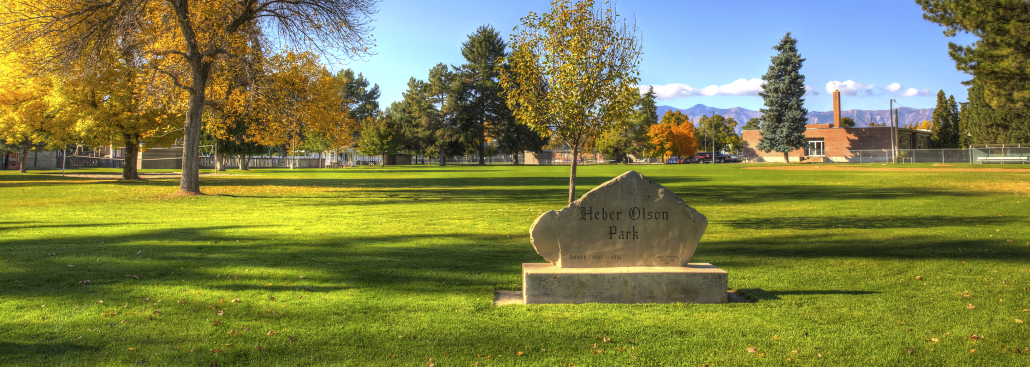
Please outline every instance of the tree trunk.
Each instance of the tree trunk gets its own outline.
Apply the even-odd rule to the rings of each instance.
[[[513,165],[518,165],[518,154],[516,153],[512,155],[513,157]]]
[[[479,165],[485,165],[485,136],[481,136],[480,138],[478,151],[479,157]]]
[[[249,168],[250,158],[248,154],[244,154],[243,156],[242,154],[243,160],[244,170],[249,170]]]
[[[785,163],[789,163],[789,152],[784,152]],[[713,164],[714,162],[714,153],[713,155]]]
[[[382,153],[384,154],[381,154],[381,161],[380,165],[381,167],[385,167],[388,155],[386,153]]]
[[[27,154],[29,150],[27,149],[23,149],[19,154],[19,167],[20,173],[27,173],[27,166],[26,168],[27,160]]]
[[[214,158],[215,158],[216,171],[226,171],[226,166],[227,154],[223,153],[216,153]]]
[[[193,195],[200,195],[199,174],[199,147],[205,98],[205,90],[207,78],[207,67],[203,66],[198,54],[197,60],[191,60],[192,78],[190,97],[187,109],[184,130],[184,140],[182,160],[182,172],[178,194]]]
[[[575,200],[576,172],[579,154],[579,147],[573,147],[573,158],[571,166],[570,174],[569,191],[569,205],[571,205]]]
[[[439,155],[439,166],[446,166],[446,157],[444,149],[444,145],[445,144],[441,143],[439,149],[440,150]]]
[[[127,180],[136,180],[140,179],[138,175],[138,168],[137,161],[139,150],[139,144],[140,134],[136,133],[137,134],[123,134],[123,138],[125,143],[124,163],[122,179]]]

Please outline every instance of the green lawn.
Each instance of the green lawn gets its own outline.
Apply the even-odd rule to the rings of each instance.
[[[722,304],[492,306],[493,291],[520,289],[522,262],[543,262],[529,243],[528,227],[539,214],[566,206],[568,167],[444,167],[420,166],[332,170],[258,170],[202,179],[203,197],[173,197],[177,178],[124,182],[0,171],[0,364],[21,365],[347,365],[436,366],[537,365],[541,366],[658,365],[1030,365],[1030,174],[1023,170],[951,170],[981,166],[904,165],[899,171],[785,171],[742,169],[749,165],[674,165],[666,166],[590,166],[580,168],[579,194],[631,168],[670,188],[710,220],[693,262],[709,262],[729,271],[729,286],[754,302]],[[847,167],[888,168],[878,164]]]

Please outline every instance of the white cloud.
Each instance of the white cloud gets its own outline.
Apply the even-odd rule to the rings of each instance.
[[[805,89],[806,87],[806,92],[805,96],[813,95],[816,96],[820,95],[820,94],[816,88],[811,86],[807,86],[806,84]]]
[[[896,92],[901,90],[904,88],[898,83],[892,83],[885,88],[886,91],[891,92]]]
[[[873,92],[874,84],[865,84],[849,80],[842,82],[838,81],[831,81],[826,84],[826,91],[832,94],[835,90],[846,96],[874,96],[874,90]]]
[[[932,92],[928,89],[919,90],[915,88],[910,88],[902,94],[905,97],[916,97],[933,96]]]
[[[761,87],[765,82],[760,79],[754,78],[752,79],[739,79],[731,83],[723,85],[713,85],[698,89],[685,84],[679,84],[677,83],[664,85],[640,86],[641,93],[646,93],[649,87],[653,87],[656,95],[656,99],[665,100],[669,100],[688,97],[707,96],[757,96],[760,91],[762,91]]]

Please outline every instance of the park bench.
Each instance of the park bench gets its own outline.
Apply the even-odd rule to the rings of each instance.
[[[1029,157],[978,157],[977,159],[979,163],[983,164],[986,163],[1016,163],[1016,162],[1025,164]]]

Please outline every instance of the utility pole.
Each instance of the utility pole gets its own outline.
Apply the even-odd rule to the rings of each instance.
[[[895,99],[890,99],[889,120],[889,124],[888,126],[890,130],[890,146],[892,158],[892,162],[896,162],[896,152],[895,147],[897,139],[895,138],[894,121],[894,111],[893,104],[895,101]]]
[[[712,156],[711,154],[712,160],[712,165],[716,164],[715,141],[715,121],[716,111],[713,110],[713,117],[711,121],[710,122],[709,130],[711,131],[712,139]]]

